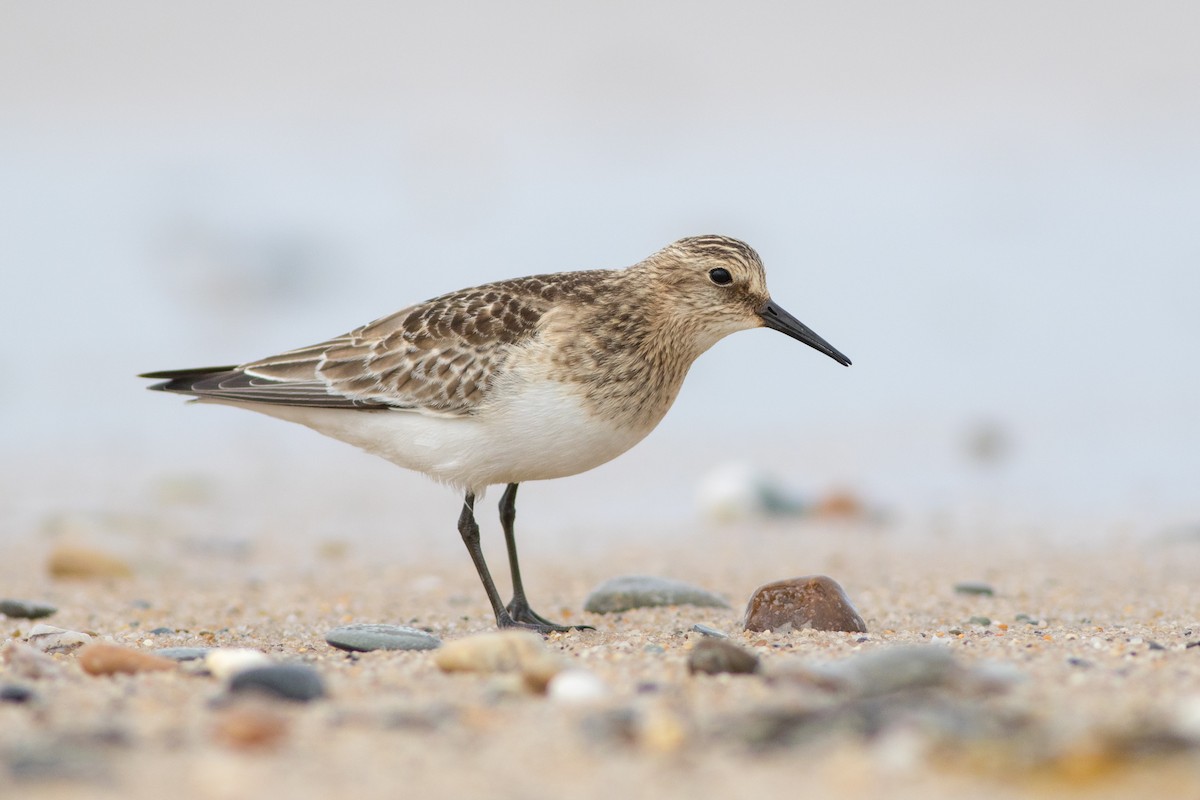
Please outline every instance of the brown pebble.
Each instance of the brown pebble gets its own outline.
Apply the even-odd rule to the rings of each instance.
[[[767,584],[755,590],[747,607],[744,622],[745,630],[785,632],[803,629],[862,632],[867,631],[864,621],[854,608],[841,586],[828,576],[805,576]]]
[[[272,748],[281,742],[288,730],[288,719],[272,708],[262,703],[246,703],[224,709],[217,717],[213,733],[216,740],[232,748],[250,750]]]
[[[823,497],[816,505],[814,512],[818,517],[848,519],[861,517],[865,516],[865,508],[860,499],[851,493],[843,491],[835,491]]]
[[[687,665],[690,673],[718,674],[722,673],[739,674],[750,674],[758,671],[760,664],[758,656],[734,643],[724,639],[706,638],[697,643],[688,656]]]
[[[92,675],[130,674],[147,671],[169,670],[177,668],[177,662],[172,660],[120,646],[103,642],[94,642],[85,646],[78,651],[78,660],[83,670]]]
[[[77,579],[104,578],[122,578],[132,576],[132,570],[126,562],[107,553],[89,548],[71,545],[59,545],[51,552],[47,561],[47,569],[51,577]]]

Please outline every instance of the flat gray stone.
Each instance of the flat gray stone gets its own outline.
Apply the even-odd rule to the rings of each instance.
[[[162,657],[181,662],[186,661],[191,661],[204,659],[213,648],[203,647],[170,647],[155,650],[154,654]]]
[[[699,633],[707,637],[725,639],[729,638],[728,634],[722,631],[700,623],[695,623],[692,628],[692,631]]]
[[[357,623],[336,627],[325,634],[325,639],[328,644],[339,649],[356,652],[367,652],[379,650],[424,650],[435,649],[441,645],[441,640],[436,636],[415,628],[385,624]]]
[[[926,644],[922,645],[900,645],[867,652],[824,665],[820,670],[839,688],[860,697],[879,696],[920,689],[945,687],[963,679],[965,672],[946,647]]]
[[[0,613],[11,618],[37,619],[47,617],[56,613],[58,609],[50,604],[34,601],[9,598],[0,599]]]
[[[609,579],[594,589],[585,600],[584,610],[594,613],[615,613],[637,608],[685,605],[707,607],[730,608],[728,602],[720,596],[701,588],[680,581],[650,576],[629,575]]]

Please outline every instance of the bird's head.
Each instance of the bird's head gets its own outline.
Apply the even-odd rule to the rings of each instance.
[[[758,254],[744,242],[726,236],[704,235],[678,240],[649,258],[639,266],[649,272],[653,295],[652,301],[691,331],[701,351],[732,332],[759,327],[766,327],[779,331],[808,345],[846,366],[850,365],[850,360],[773,301],[767,288],[764,269]]]

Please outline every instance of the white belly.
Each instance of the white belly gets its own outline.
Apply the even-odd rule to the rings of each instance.
[[[413,411],[333,409],[248,403],[233,404],[298,423],[459,488],[478,492],[488,485],[557,478],[580,473],[611,460],[644,438],[650,429],[621,428],[587,412],[577,395],[558,382],[527,383],[504,399],[471,416],[438,416]]]

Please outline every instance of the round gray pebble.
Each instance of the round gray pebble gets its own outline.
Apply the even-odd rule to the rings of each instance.
[[[614,613],[637,608],[682,605],[729,608],[728,602],[720,596],[701,588],[679,581],[657,577],[631,575],[609,579],[594,589],[585,600],[584,610],[594,613]]]
[[[259,693],[283,699],[305,702],[325,696],[324,683],[319,673],[313,668],[303,664],[277,664],[247,669],[234,674],[230,681],[229,690],[230,694]]]
[[[415,628],[385,624],[358,623],[336,627],[325,634],[325,640],[331,646],[344,650],[358,652],[368,652],[378,650],[427,650],[439,647],[442,643],[436,636]]]
[[[0,613],[11,618],[37,619],[47,617],[56,613],[58,609],[54,606],[49,604],[35,601],[6,598],[0,600]]]

